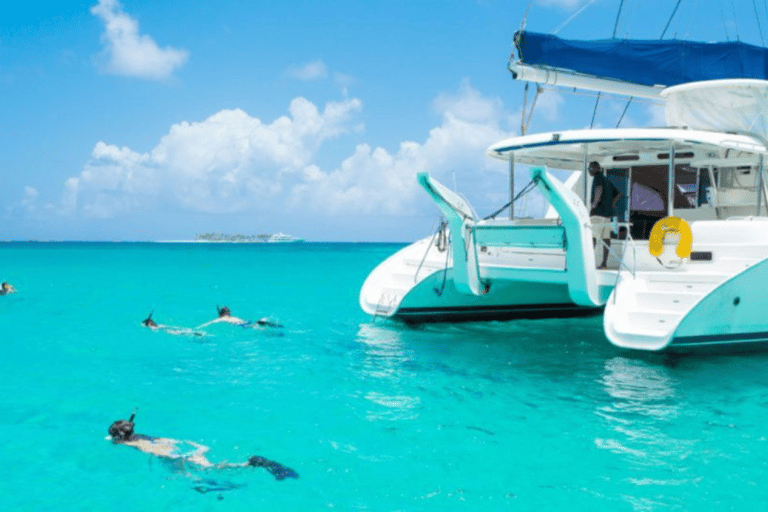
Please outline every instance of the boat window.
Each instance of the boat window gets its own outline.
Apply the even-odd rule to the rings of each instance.
[[[692,167],[688,165],[676,166],[675,173],[675,185],[678,191],[686,201],[678,201],[676,196],[674,208],[679,209],[694,208],[698,206],[697,202],[698,194],[699,180],[698,169]]]
[[[675,155],[675,159],[687,159],[695,157],[693,152],[683,152],[677,153],[676,151]],[[657,155],[657,158],[661,160],[668,160],[669,158],[669,153],[661,153]]]
[[[669,169],[667,165],[634,166],[631,171],[631,189],[629,211],[629,219],[632,224],[631,233],[633,238],[643,240],[648,239],[652,226],[667,214],[667,204]],[[691,167],[686,164],[676,166],[673,204],[675,209],[695,208],[698,190],[697,185],[697,169]]]
[[[754,190],[756,185],[756,173],[752,173],[752,166],[740,166],[738,167],[721,167],[720,172],[719,187],[723,188],[736,189]]]

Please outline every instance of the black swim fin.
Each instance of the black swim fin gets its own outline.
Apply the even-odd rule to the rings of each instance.
[[[253,456],[248,459],[248,466],[263,467],[273,475],[276,480],[283,480],[287,478],[293,478],[298,479],[299,477],[298,473],[294,470],[283,465],[260,456]]]

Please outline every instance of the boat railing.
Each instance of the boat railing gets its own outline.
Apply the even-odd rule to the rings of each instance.
[[[418,283],[418,276],[430,250],[437,239],[437,247],[440,252],[447,251],[449,241],[447,228],[448,226],[447,221],[441,220],[438,229],[432,237],[418,266],[414,276],[414,283]]]
[[[610,245],[606,244],[604,240],[600,240],[601,245],[609,251],[609,253],[613,255],[619,263],[619,274],[622,267],[623,267],[635,277],[636,257],[636,248],[633,238],[632,240],[630,229],[633,223],[627,222],[611,222],[609,223],[593,223],[592,226],[608,226],[613,228],[613,231],[618,232],[620,228],[626,228],[626,240],[631,245],[633,253],[633,268],[631,268],[625,263],[624,258],[626,254],[626,247],[621,256],[620,256],[612,249]]]
[[[610,223],[610,225],[620,227],[626,227],[626,243],[623,251],[621,257],[608,245],[601,239],[601,244],[608,249],[611,254],[619,261],[619,265],[616,278],[616,282],[614,286],[613,297],[613,301],[615,305],[618,286],[622,278],[622,268],[625,269],[631,273],[633,280],[636,276],[637,257],[636,250],[636,245],[634,240],[631,235],[631,229],[632,223],[628,222],[619,222],[615,223]],[[624,261],[627,254],[627,245],[630,245],[632,250],[632,268]],[[614,230],[618,233],[618,228]]]

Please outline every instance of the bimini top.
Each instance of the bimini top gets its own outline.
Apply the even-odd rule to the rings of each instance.
[[[716,158],[721,153],[731,150],[755,154],[768,154],[768,148],[758,138],[748,135],[719,132],[673,128],[619,128],[613,129],[575,130],[534,134],[502,140],[488,148],[487,155],[507,161],[514,152],[514,162],[531,165],[544,165],[555,168],[569,170],[583,170],[585,157],[599,160],[610,157],[615,161],[631,162],[635,156],[643,154],[669,154],[670,148],[673,144],[676,153],[692,149],[707,150],[713,154],[709,158]]]
[[[648,86],[669,86],[698,81],[741,78],[752,79],[768,79],[768,49],[739,42],[706,43],[675,40],[637,40],[615,39],[585,41],[565,40],[553,35],[524,31],[518,31],[514,39],[520,63],[529,66],[569,70],[580,74],[617,80]]]
[[[665,116],[668,125],[703,130],[710,130],[724,132],[751,133],[768,140],[768,80],[734,80],[715,80],[678,85],[663,90],[660,95],[665,101]]]

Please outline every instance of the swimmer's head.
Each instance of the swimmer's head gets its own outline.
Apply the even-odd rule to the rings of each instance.
[[[219,317],[226,317],[231,316],[231,314],[230,309],[226,306],[220,308],[219,309],[217,305],[217,312],[218,310]]]
[[[108,432],[113,442],[122,442],[130,440],[134,431],[134,420],[137,410],[135,409],[128,420],[117,420],[110,425]]]
[[[153,321],[152,316],[153,312],[151,312],[146,319],[142,321],[142,325],[146,326],[147,327],[155,327],[158,325]]]
[[[121,420],[117,420],[110,425],[108,432],[114,442],[124,442],[130,440],[134,430],[134,423],[131,421]]]

